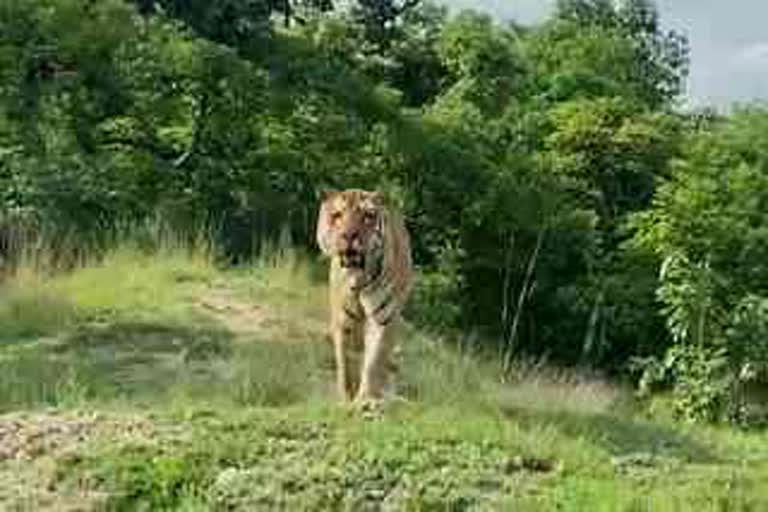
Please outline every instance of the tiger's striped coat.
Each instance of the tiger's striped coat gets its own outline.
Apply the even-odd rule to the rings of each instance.
[[[322,253],[331,258],[329,284],[331,321],[330,326],[335,355],[338,391],[343,398],[362,402],[381,399],[388,380],[390,358],[396,342],[394,335],[400,321],[400,315],[409,295],[412,284],[412,268],[409,237],[401,215],[396,209],[386,206],[380,193],[354,189],[337,192],[325,192],[321,203],[317,227],[317,241]]]

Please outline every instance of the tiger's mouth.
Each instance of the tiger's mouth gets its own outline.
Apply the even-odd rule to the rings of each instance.
[[[351,269],[363,269],[364,267],[365,259],[363,253],[353,250],[347,250],[339,253],[340,263],[342,268]]]

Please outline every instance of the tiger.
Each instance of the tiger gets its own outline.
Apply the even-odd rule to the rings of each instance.
[[[392,367],[391,357],[396,344],[395,333],[412,287],[413,275],[409,235],[399,210],[387,204],[381,192],[356,189],[330,190],[321,193],[316,232],[316,240],[322,254],[330,259],[329,281],[330,329],[336,369],[336,388],[342,401],[363,404],[380,403],[391,379]]]

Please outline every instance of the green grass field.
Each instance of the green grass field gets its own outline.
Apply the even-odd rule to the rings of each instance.
[[[205,255],[175,248],[148,253],[126,246],[75,271],[50,276],[31,263],[5,279],[0,296],[0,510],[337,510],[748,511],[768,511],[768,435],[710,427],[684,426],[660,417],[652,418],[632,400],[631,393],[595,377],[519,364],[514,382],[498,384],[494,364],[412,328],[405,329],[399,383],[407,402],[394,403],[375,419],[336,404],[332,392],[332,356],[325,339],[325,294],[321,271],[288,254],[246,269],[218,270]]]

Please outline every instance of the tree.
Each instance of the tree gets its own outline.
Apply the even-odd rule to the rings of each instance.
[[[664,107],[677,98],[684,88],[688,71],[689,53],[687,38],[675,32],[664,32],[661,28],[658,13],[654,5],[646,0],[628,0],[618,3],[607,0],[560,0],[554,18],[540,31],[533,34],[529,41],[530,50],[541,74],[541,83],[548,96],[557,99],[565,99],[583,95],[588,97],[617,95],[632,96],[652,108]]]
[[[421,2],[416,6],[405,10],[399,18],[397,23],[392,26],[386,39],[387,44],[379,44],[376,37],[372,40],[368,39],[364,29],[361,47],[364,58],[362,65],[364,72],[375,81],[383,81],[395,89],[402,92],[404,104],[409,107],[418,107],[427,104],[440,94],[447,74],[444,63],[439,55],[437,43],[441,36],[448,16],[446,8],[427,2]]]
[[[396,30],[396,24],[411,10],[415,8],[420,4],[421,0],[358,0],[353,11],[354,15],[364,27],[366,32],[366,39],[384,47],[388,46]]]
[[[514,33],[496,26],[491,17],[468,11],[460,14],[445,26],[438,44],[438,51],[451,79],[451,85],[443,94],[442,102],[473,105],[480,110],[482,114],[490,117],[503,113],[509,104],[527,93],[527,69],[522,55],[516,42]]]
[[[763,263],[768,256],[768,171],[766,156],[768,152],[768,112],[758,108],[748,108],[691,136],[684,155],[660,189],[651,211],[640,216],[636,243],[656,252],[663,263],[658,293],[666,320],[676,344],[667,352],[666,369],[672,372],[680,413],[690,419],[744,419],[740,392],[751,379],[764,379],[768,361],[768,346],[761,335],[767,328],[768,271]]]
[[[279,11],[290,17],[290,0],[133,0],[140,12],[146,16],[162,11],[167,15],[180,20],[192,27],[201,36],[223,43],[242,48],[246,48],[264,44],[263,40],[268,35],[270,28],[269,18],[273,11]]]

